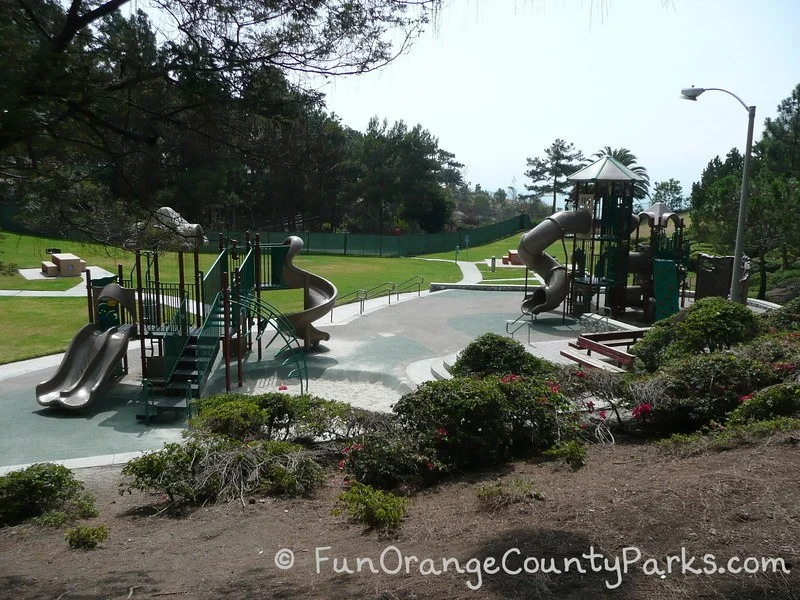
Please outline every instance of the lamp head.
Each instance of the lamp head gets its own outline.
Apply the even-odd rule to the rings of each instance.
[[[692,87],[681,89],[681,98],[688,100],[696,101],[698,96],[702,94],[705,90],[704,88]]]

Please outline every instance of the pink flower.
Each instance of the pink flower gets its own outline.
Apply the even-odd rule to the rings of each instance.
[[[346,464],[346,459],[341,459],[338,463],[338,468],[343,470]]]
[[[739,402],[742,403],[743,403],[753,398],[753,394],[747,394],[739,397]]]
[[[278,388],[279,391],[283,391],[288,390],[288,386],[284,385],[286,384],[281,384]]]
[[[601,420],[605,421],[607,417],[607,412],[604,410],[600,410],[598,414]]]
[[[579,370],[574,373],[575,376],[580,378],[584,378],[587,376],[585,372],[581,370]]]
[[[438,437],[446,437],[448,434],[448,430],[444,427],[437,427],[435,431],[435,436]]]
[[[594,412],[594,408],[595,406],[593,401],[587,401],[586,404],[586,406],[588,410],[590,413]]]
[[[426,465],[429,470],[433,470],[435,469],[435,465],[431,462],[428,462]]]
[[[652,406],[648,403],[644,403],[633,408],[631,412],[632,416],[636,419],[640,419],[646,417],[650,415],[652,411]]]

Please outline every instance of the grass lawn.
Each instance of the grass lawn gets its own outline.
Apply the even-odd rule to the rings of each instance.
[[[0,364],[12,362],[62,352],[80,328],[88,322],[87,301],[83,298],[40,298],[0,297]]]
[[[75,334],[87,321],[86,299],[82,298],[7,298],[0,298],[0,339],[5,340],[0,349],[0,364],[62,352]],[[406,258],[385,258],[307,255],[300,255],[294,261],[297,266],[328,279],[337,286],[340,296],[359,289],[369,289],[389,281],[398,284],[418,275],[423,277],[422,289],[426,289],[430,282],[453,282],[461,279],[461,271],[455,264],[448,262],[413,260]],[[3,259],[23,266],[36,265],[47,257],[43,248],[53,246],[76,253],[88,262],[115,272],[114,260],[128,260],[123,263],[127,277],[134,257],[130,252],[105,253],[101,246],[85,245],[82,250],[51,240],[7,234],[3,244]],[[0,289],[55,290],[68,289],[81,282],[78,278],[62,278],[51,280],[28,281],[19,276],[0,278]],[[263,298],[287,313],[303,310],[303,290],[283,290],[264,294]],[[162,282],[176,282],[178,278],[177,253],[168,253],[159,259],[159,268]],[[207,269],[216,257],[212,254],[201,254],[201,269]],[[191,256],[187,256],[187,277],[191,270]]]
[[[502,261],[502,257],[507,255],[509,250],[516,250],[519,245],[520,239],[525,232],[521,232],[517,233],[497,241],[488,244],[467,249],[463,247],[459,253],[459,260],[471,262],[483,261],[495,256],[498,262]],[[552,255],[563,265],[565,261],[564,247],[560,240],[549,246],[546,250],[547,253]],[[425,258],[436,258],[450,260],[455,260],[455,251],[432,254],[422,256]],[[567,250],[571,251],[571,240],[567,240]]]
[[[0,340],[15,340],[12,349],[7,342],[0,353],[0,364],[63,351],[76,332],[86,321],[85,299],[20,298],[3,298],[3,314],[0,318]],[[360,289],[369,290],[388,282],[400,284],[416,276],[423,276],[422,290],[432,282],[455,282],[461,278],[461,271],[455,263],[453,252],[428,255],[418,258],[439,258],[445,261],[419,260],[415,258],[360,257],[300,254],[294,261],[297,266],[330,280],[338,287],[340,297]],[[54,247],[80,256],[90,265],[96,265],[116,274],[118,264],[122,264],[125,277],[129,276],[134,266],[134,253],[101,245],[7,233],[0,238],[0,259],[27,268],[39,268],[41,261],[50,258],[45,249]],[[66,290],[81,282],[78,278],[29,281],[18,275],[0,278],[0,289],[51,290]],[[465,248],[460,254],[459,260],[479,261],[495,255],[499,262],[509,249],[517,248],[521,232],[490,244],[469,249],[469,259]],[[283,290],[266,293],[263,297],[282,311],[288,313],[303,310],[303,295],[301,290]],[[166,253],[159,258],[160,279],[164,282],[178,282],[178,253]],[[485,279],[524,278],[524,269],[499,269],[494,274],[479,264]],[[216,254],[200,254],[200,269],[206,271],[216,258]],[[560,261],[564,261],[563,245],[559,242],[547,249]],[[185,254],[187,278],[193,269],[192,254]],[[46,336],[41,336],[38,323],[52,323]]]
[[[489,282],[498,280],[517,279],[524,282],[526,270],[525,267],[497,267],[495,272],[491,272],[491,266],[484,264],[478,264],[477,266],[483,278],[484,282]]]

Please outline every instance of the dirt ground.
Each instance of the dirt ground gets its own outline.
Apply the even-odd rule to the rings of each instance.
[[[18,600],[161,598],[171,599],[334,598],[401,600],[436,598],[461,599],[596,598],[659,599],[708,598],[800,598],[800,450],[784,436],[755,446],[687,458],[673,458],[657,447],[622,444],[590,447],[587,467],[575,472],[553,464],[515,463],[506,469],[448,481],[413,498],[407,520],[395,536],[379,535],[331,514],[342,486],[342,474],[331,473],[330,484],[310,499],[270,499],[203,507],[177,517],[163,511],[163,497],[145,494],[118,495],[119,468],[84,469],[76,473],[97,497],[100,516],[92,521],[110,526],[111,538],[95,550],[69,550],[63,531],[25,527],[0,529],[0,597]],[[479,508],[475,492],[481,485],[527,477],[545,497],[491,512]],[[782,558],[789,573],[761,573],[761,558]],[[615,568],[614,560],[631,559],[627,574]],[[732,574],[726,570],[729,565],[759,572]],[[340,572],[345,558],[352,573]],[[293,566],[282,570],[276,563]]]

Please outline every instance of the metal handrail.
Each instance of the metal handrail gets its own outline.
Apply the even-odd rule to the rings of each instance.
[[[365,301],[367,296],[367,290],[359,289],[349,293],[338,296],[337,300],[330,313],[330,321],[333,322],[333,314],[336,307],[355,302],[359,302],[359,314],[363,314]]]
[[[399,299],[400,293],[405,291],[410,290],[415,286],[419,297],[421,296],[421,288],[424,281],[423,277],[419,275],[410,278],[396,285],[396,290],[395,290],[397,302]]]
[[[387,281],[370,288],[365,291],[365,300],[370,297],[370,293],[377,290],[386,291],[388,290],[388,296],[390,306],[391,304],[391,295],[395,290],[396,286],[395,282]],[[378,297],[383,294],[379,293],[374,296]]]
[[[523,313],[513,321],[507,321],[505,326],[507,334],[513,338],[517,331],[523,327],[528,326],[528,342],[530,345],[531,337],[531,328],[534,322],[527,317],[529,317],[528,313]],[[511,328],[515,325],[517,326],[512,329]]]

